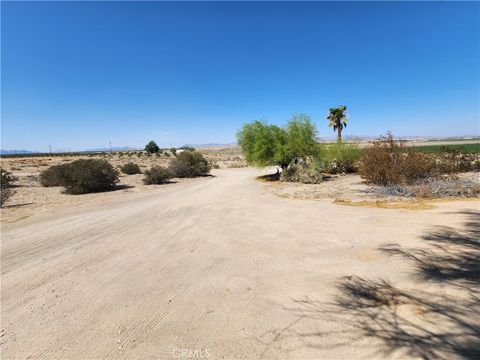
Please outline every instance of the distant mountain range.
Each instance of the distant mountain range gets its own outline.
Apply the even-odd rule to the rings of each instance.
[[[189,146],[197,148],[215,147],[218,146],[233,146],[237,144],[235,143],[227,143],[229,144],[221,143],[208,143],[204,144],[187,144],[183,146]]]
[[[112,147],[111,149],[109,148],[95,148],[83,150],[84,151],[100,152],[111,151],[109,150],[116,151],[124,151],[133,150],[137,150],[139,149],[135,148],[125,146],[123,147]]]
[[[36,153],[35,151],[25,150],[7,150],[1,149],[0,152],[1,155],[19,154],[29,154]]]
[[[56,153],[79,152],[104,152],[112,150],[113,151],[119,151],[138,150],[135,148],[129,147],[123,146],[125,147],[121,147],[103,148],[94,148],[82,150],[73,150],[69,151],[64,149],[56,149],[52,151],[52,153]],[[47,152],[49,151],[44,151],[22,150],[16,150],[18,149],[9,150],[1,149],[0,151],[0,155],[26,154],[48,153]]]

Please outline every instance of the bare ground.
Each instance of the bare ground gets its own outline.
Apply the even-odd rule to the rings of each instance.
[[[1,246],[2,276],[0,343],[3,359],[141,359],[209,357],[213,359],[290,358],[327,359],[380,358],[478,358],[479,340],[479,247],[479,201],[451,201],[420,211],[337,205],[329,198],[318,196],[316,200],[288,199],[274,192],[271,185],[254,180],[263,171],[243,168],[214,170],[214,176],[148,188],[136,187],[127,191],[60,198],[65,204],[47,202],[24,218],[10,215],[16,208],[2,210]]]

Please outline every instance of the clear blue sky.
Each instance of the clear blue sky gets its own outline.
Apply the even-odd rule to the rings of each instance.
[[[192,143],[229,143],[235,141],[235,133],[243,123],[256,119],[282,124],[294,113],[310,113],[322,136],[332,135],[325,118],[329,107],[344,104],[348,106],[351,117],[345,135],[377,135],[390,130],[397,135],[445,136],[479,134],[480,40],[479,24],[480,6],[479,2],[405,2],[325,3],[247,2],[166,3],[158,2],[62,2],[12,3],[2,2],[2,80],[2,149],[22,148],[46,151],[51,143],[54,149],[105,147],[110,139],[113,146],[142,146],[152,138],[162,145]]]

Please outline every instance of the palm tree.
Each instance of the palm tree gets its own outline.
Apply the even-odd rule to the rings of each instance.
[[[336,108],[331,108],[329,109],[329,113],[327,117],[327,120],[329,120],[329,127],[332,127],[334,131],[337,131],[337,142],[340,143],[342,142],[341,131],[342,133],[343,128],[347,126],[347,115],[346,111],[347,107],[343,105]]]

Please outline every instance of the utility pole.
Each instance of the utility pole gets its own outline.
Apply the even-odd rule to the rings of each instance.
[[[50,155],[52,154],[51,145],[49,145]]]
[[[111,154],[112,152],[112,150],[111,141],[109,141],[110,151]]]

